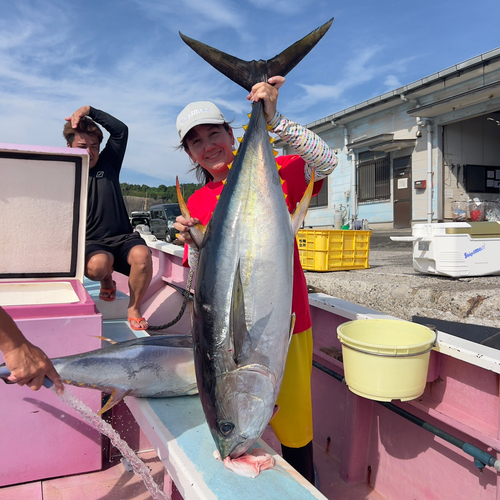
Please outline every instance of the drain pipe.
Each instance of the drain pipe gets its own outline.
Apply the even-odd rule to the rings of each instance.
[[[427,161],[428,165],[427,170],[428,199],[428,214],[427,221],[430,225],[432,222],[433,211],[432,208],[433,184],[432,154],[432,124],[430,120],[426,120],[427,132]]]
[[[432,157],[432,123],[430,120],[417,117],[416,122],[419,127],[426,127],[427,137],[427,220],[428,224],[432,224],[433,211],[432,207],[433,187],[433,180]]]
[[[358,216],[357,191],[357,171],[358,155],[356,151],[350,149],[351,153],[351,196],[352,214],[351,221],[357,220]],[[352,222],[353,227],[350,229],[354,229],[354,222]]]
[[[350,191],[349,195],[350,209],[350,221],[357,219],[357,209],[356,178],[356,156],[355,152],[347,147],[350,141],[349,131],[347,125],[345,124],[343,125],[344,133],[344,152],[349,159],[350,156],[350,172],[351,170],[350,179]]]
[[[493,467],[496,471],[500,472],[500,460],[474,446],[459,439],[431,424],[417,417],[393,404],[387,402],[375,401],[379,404],[401,416],[413,423],[441,438],[457,447],[461,449],[466,453],[474,458],[474,464],[481,473],[486,465]],[[341,375],[313,360],[313,366],[328,374],[337,380],[345,384],[345,379]]]

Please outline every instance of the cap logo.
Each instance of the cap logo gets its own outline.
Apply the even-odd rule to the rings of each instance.
[[[189,114],[188,114],[181,118],[181,124],[182,125],[189,119],[193,116],[196,115],[210,112],[210,108],[200,108],[192,110]]]

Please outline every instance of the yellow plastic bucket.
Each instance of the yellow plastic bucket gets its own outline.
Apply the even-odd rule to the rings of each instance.
[[[425,389],[430,353],[436,339],[435,332],[423,325],[400,320],[380,319],[350,321],[339,325],[337,331],[342,347],[345,380],[350,390],[356,394],[366,398],[381,401],[390,401],[394,399],[405,401],[419,397]]]

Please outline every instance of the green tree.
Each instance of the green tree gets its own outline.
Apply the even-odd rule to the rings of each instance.
[[[140,185],[136,184],[120,183],[123,196],[129,196],[159,200],[163,200],[166,202],[178,202],[177,198],[176,185],[168,186],[163,184],[157,187],[150,187],[144,184]],[[180,184],[181,193],[186,201],[192,194],[195,190],[199,189],[202,185],[195,183],[188,183],[184,184]]]

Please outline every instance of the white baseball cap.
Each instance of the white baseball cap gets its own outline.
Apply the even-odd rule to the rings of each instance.
[[[188,104],[177,117],[176,124],[180,139],[181,142],[187,133],[195,126],[205,124],[222,124],[226,122],[225,118],[219,108],[214,103],[207,101],[199,101]]]

